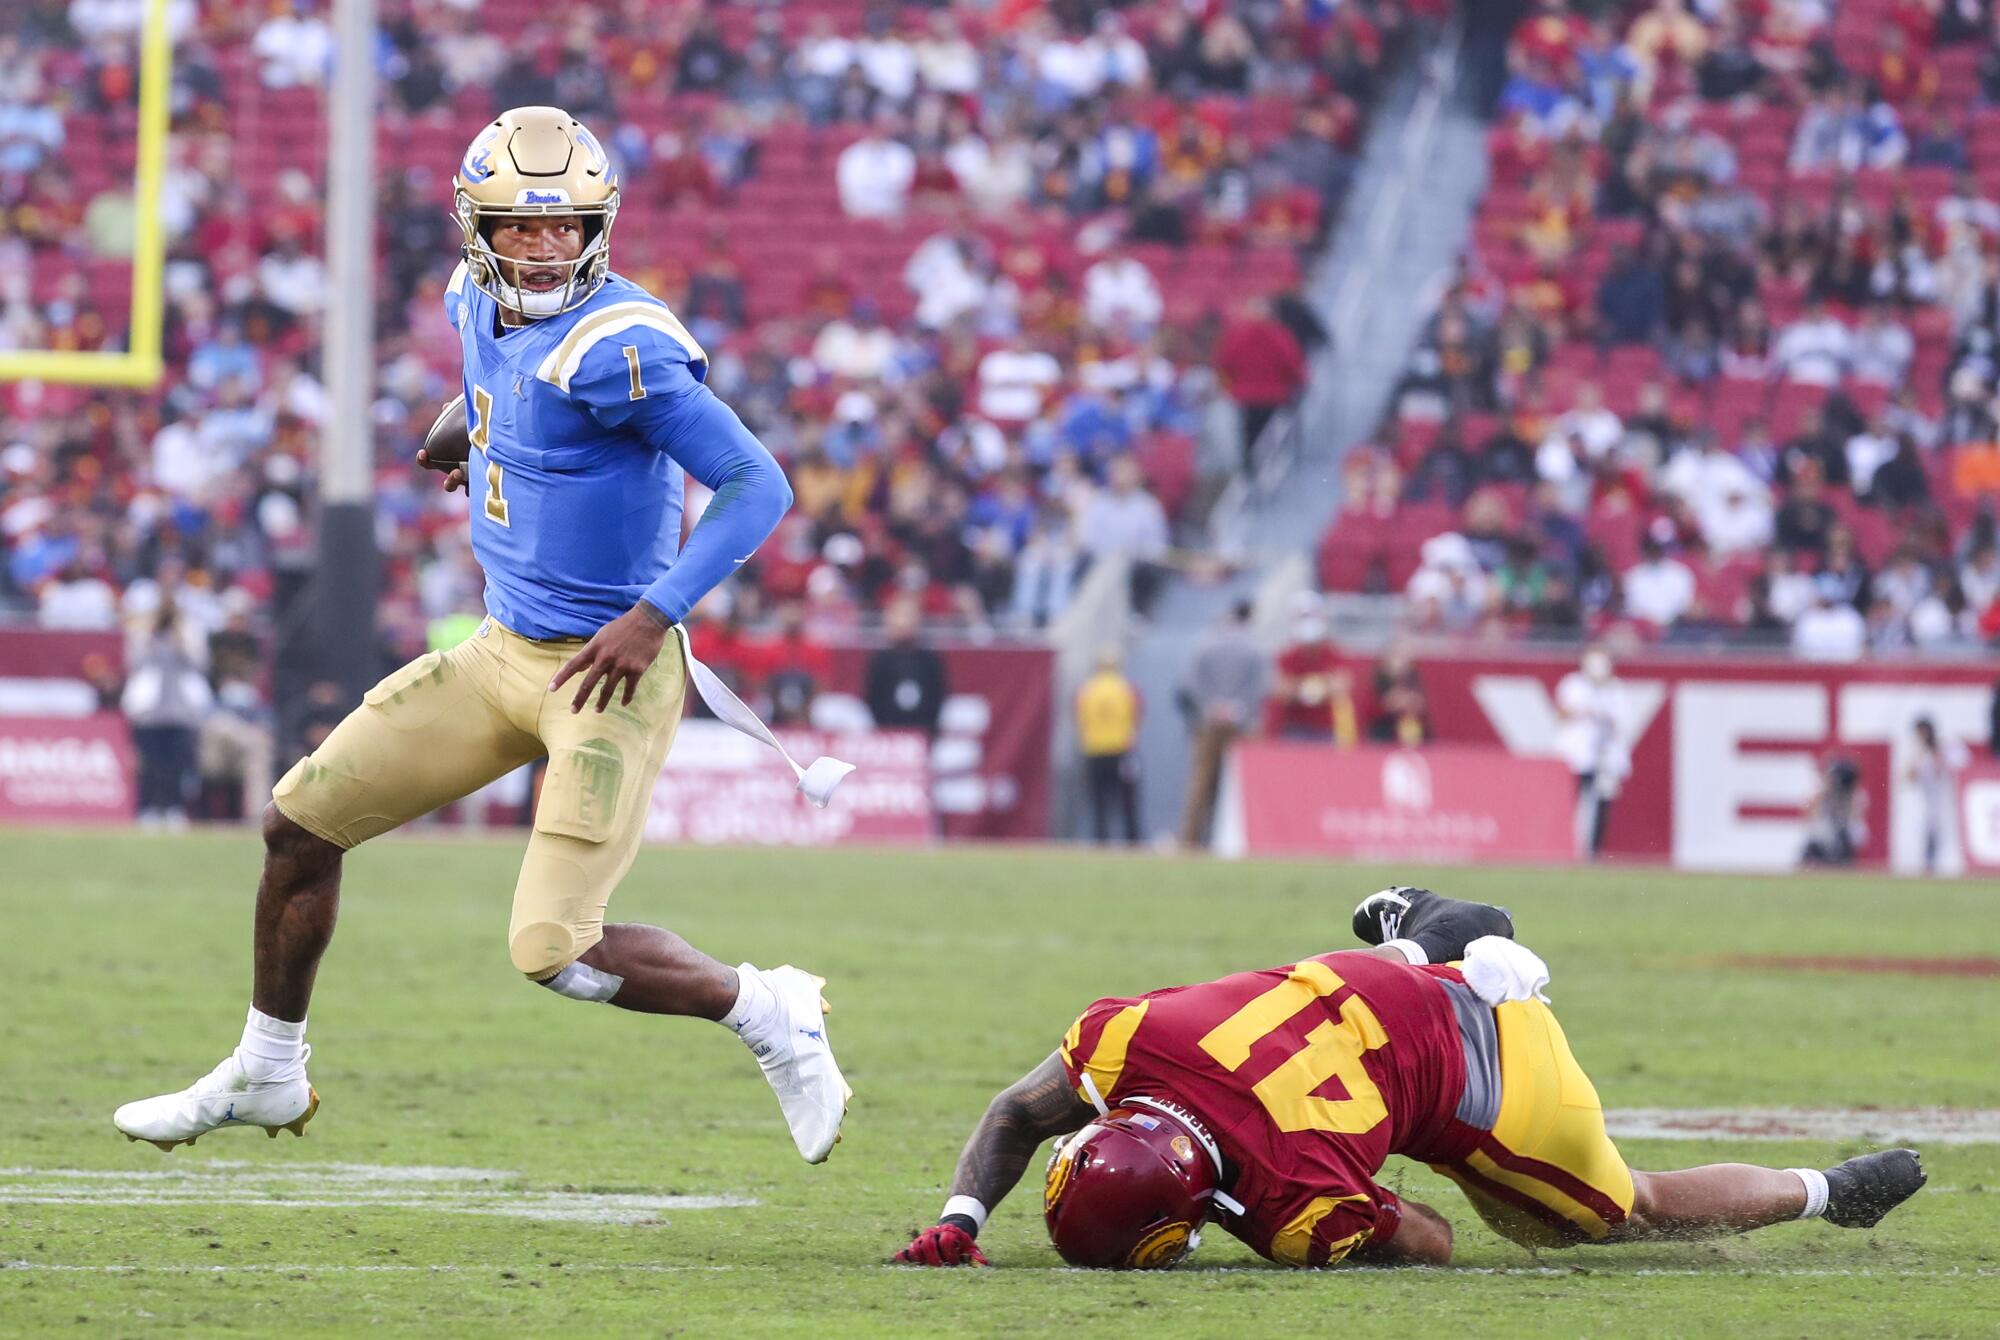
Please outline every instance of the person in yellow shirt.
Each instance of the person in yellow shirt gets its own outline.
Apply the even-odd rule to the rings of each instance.
[[[1140,842],[1136,769],[1133,753],[1142,708],[1138,692],[1122,671],[1120,652],[1108,647],[1099,654],[1096,669],[1079,688],[1074,705],[1080,748],[1084,756],[1093,836],[1098,843],[1111,841],[1111,814],[1115,808],[1121,816],[1126,842]]]

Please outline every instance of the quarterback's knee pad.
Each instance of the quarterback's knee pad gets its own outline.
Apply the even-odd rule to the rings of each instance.
[[[571,928],[558,922],[542,921],[521,926],[512,932],[510,940],[510,956],[515,967],[530,979],[539,982],[552,978],[577,960],[590,945],[580,942]]]

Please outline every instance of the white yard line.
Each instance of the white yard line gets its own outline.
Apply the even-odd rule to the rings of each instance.
[[[548,1262],[449,1264],[392,1263],[185,1265],[64,1264],[16,1260],[0,1262],[0,1276],[10,1271],[115,1275],[340,1274],[503,1274],[515,1276],[577,1274],[784,1274],[794,1269],[786,1266],[692,1265],[593,1262],[557,1265]],[[1424,1276],[1447,1275],[1556,1278],[1588,1274],[1612,1277],[1700,1278],[1737,1276],[1863,1279],[2000,1279],[2000,1268],[1958,1269],[1915,1269],[1764,1267],[1722,1263],[1710,1268],[1658,1268],[1618,1269],[1612,1255],[1583,1258],[1599,1263],[1583,1269],[1551,1266],[1426,1268]],[[1192,1268],[1181,1273],[1199,1275],[1246,1274],[1277,1277],[1289,1273],[1267,1267]],[[873,1273],[883,1270],[920,1270],[925,1268],[859,1263],[818,1268],[835,1273]],[[1406,1267],[1344,1267],[1342,1273],[1409,1274]],[[1064,1267],[1019,1267],[1048,1272],[1075,1273]]]
[[[213,1206],[306,1209],[411,1209],[446,1214],[605,1224],[636,1224],[656,1221],[667,1213],[755,1206],[754,1198],[727,1195],[549,1190],[527,1187],[520,1173],[502,1170],[418,1165],[376,1165],[345,1163],[260,1164],[236,1159],[185,1163],[175,1168],[135,1170],[0,1168],[0,1204],[172,1207]]]
[[[1606,1113],[1607,1130],[1613,1138],[1730,1141],[1812,1142],[1864,1141],[1924,1145],[2000,1144],[2000,1109],[1910,1108],[1886,1109],[1826,1108],[1700,1109],[1616,1109]]]

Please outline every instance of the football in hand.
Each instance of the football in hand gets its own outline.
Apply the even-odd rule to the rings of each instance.
[[[469,431],[465,398],[462,394],[445,405],[427,432],[422,445],[427,461],[434,466],[456,466],[466,464],[470,451]]]

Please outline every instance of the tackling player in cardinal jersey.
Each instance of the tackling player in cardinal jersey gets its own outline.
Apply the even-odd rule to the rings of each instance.
[[[119,1107],[117,1128],[168,1149],[227,1124],[302,1131],[320,1103],[306,1076],[305,1022],[316,969],[333,931],[343,853],[545,755],[549,760],[506,936],[513,965],[531,981],[569,999],[720,1020],[748,1044],[775,1090],[801,1156],[819,1163],[837,1140],[849,1093],[826,1039],[821,980],[795,968],[728,967],[658,927],[603,922],[609,895],[635,859],[651,792],[681,715],[689,662],[677,623],[768,536],[791,503],[791,490],[771,456],[704,384],[707,356],[666,305],[608,269],[619,189],[601,144],[583,125],[556,107],[511,109],[479,132],[453,183],[464,254],[444,302],[462,344],[467,460],[417,460],[471,495],[471,545],[485,572],[487,618],[464,644],[424,656],[381,681],[320,747],[279,781],[263,824],[267,855],[256,902],[253,1003],[239,1048],[193,1087]],[[683,481],[691,474],[715,495],[682,546]]]
[[[1376,895],[1357,909],[1356,929],[1377,948],[1319,955],[1291,965],[1091,1004],[1048,1059],[995,1099],[964,1149],[940,1223],[919,1233],[894,1259],[910,1265],[987,1264],[975,1240],[993,1207],[1014,1187],[1041,1141],[1060,1136],[1043,1189],[1045,1220],[1058,1251],[1072,1266],[1169,1268],[1192,1251],[1204,1222],[1213,1221],[1272,1261],[1306,1268],[1353,1260],[1442,1265],[1451,1259],[1451,1228],[1436,1211],[1381,1186],[1376,1178],[1392,1153],[1427,1163],[1459,1185],[1483,1219],[1507,1239],[1533,1247],[1691,1237],[1819,1216],[1844,1226],[1870,1226],[1924,1183],[1919,1160],[1909,1149],[1870,1154],[1824,1171],[1721,1165],[1658,1174],[1630,1170],[1607,1136],[1597,1097],[1540,994],[1547,969],[1516,942],[1504,911],[1401,888]]]

